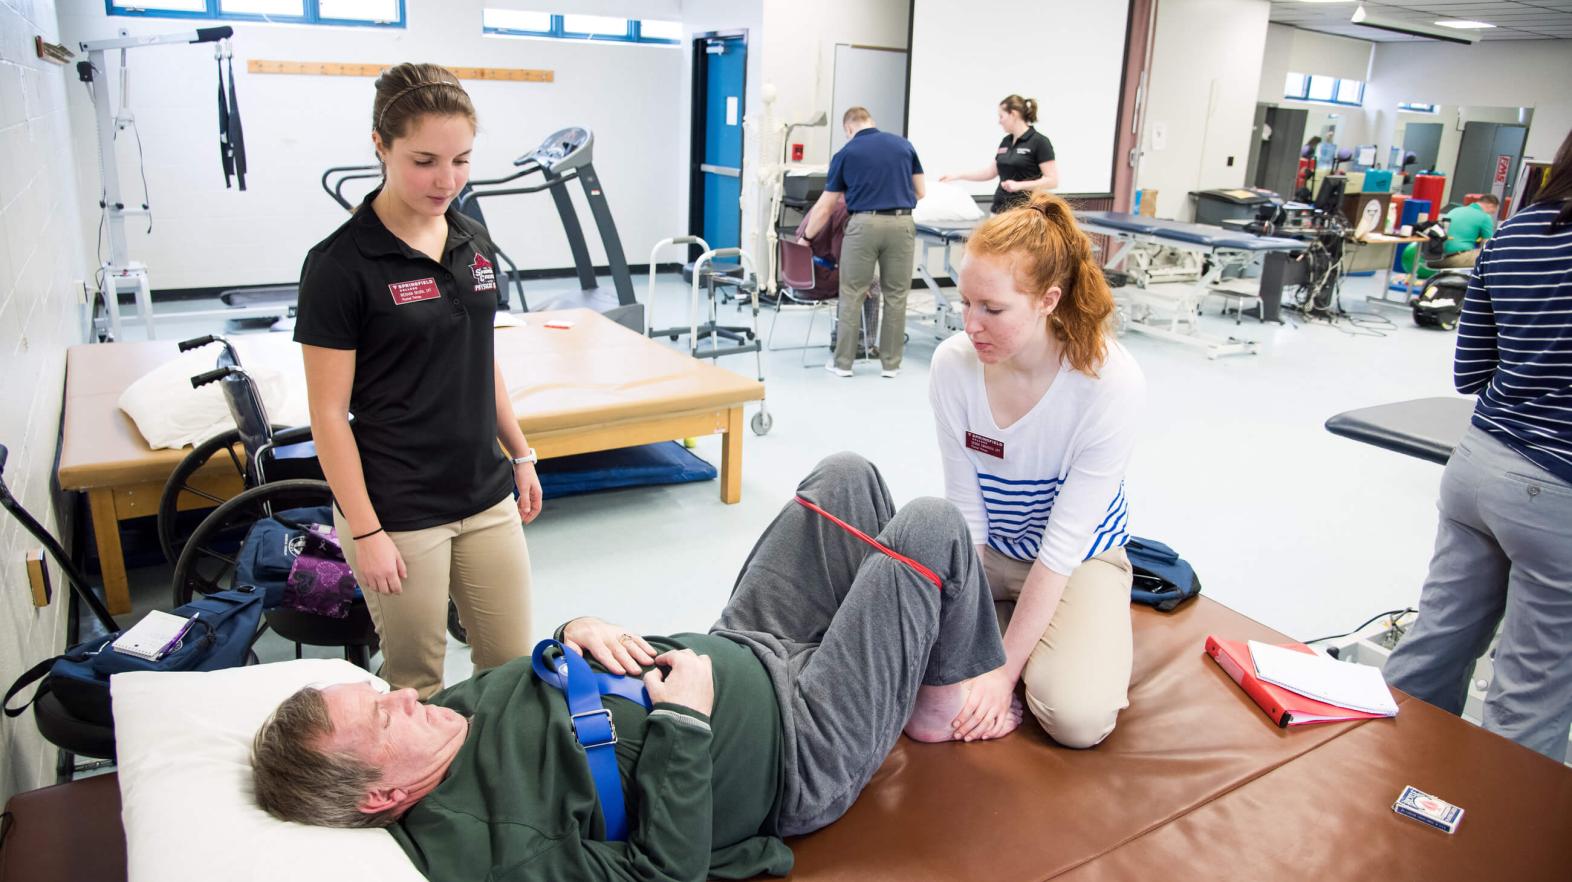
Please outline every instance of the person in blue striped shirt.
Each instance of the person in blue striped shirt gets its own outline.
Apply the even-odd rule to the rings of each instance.
[[[965,516],[1005,629],[1006,665],[977,679],[954,725],[960,739],[995,738],[1011,729],[1010,703],[1017,681],[1024,682],[1026,704],[1050,736],[1066,747],[1089,748],[1107,737],[1127,703],[1132,649],[1130,613],[1131,567],[1124,550],[1130,534],[1124,479],[1145,394],[1144,376],[1133,358],[1107,332],[1113,297],[1065,200],[1038,190],[1024,206],[991,217],[972,233],[960,279],[966,331],[939,344],[931,363],[930,388],[948,498]]]
[[[1440,526],[1415,625],[1397,646],[1385,669],[1391,684],[1453,713],[1461,713],[1475,660],[1486,651],[1500,626],[1500,637],[1484,707],[1484,727],[1559,761],[1566,760],[1572,715],[1572,135],[1559,148],[1544,188],[1484,245],[1468,287],[1460,320],[1454,372],[1457,391],[1480,395],[1470,424],[1445,469],[1439,501]]]

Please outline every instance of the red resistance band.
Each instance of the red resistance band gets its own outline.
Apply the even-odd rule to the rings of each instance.
[[[942,591],[942,580],[935,572],[911,558],[903,555],[882,544],[872,537],[801,496],[797,496],[796,501],[803,506],[815,512],[850,533],[858,539],[886,555],[910,567]]]

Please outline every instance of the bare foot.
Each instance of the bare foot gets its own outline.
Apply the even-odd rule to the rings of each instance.
[[[920,686],[913,713],[904,730],[906,735],[916,741],[932,743],[955,740],[955,732],[952,722],[964,707],[974,680],[967,680],[959,683],[943,686]],[[1019,726],[1023,718],[1023,705],[1017,696],[1012,700],[1009,714],[995,729],[978,740],[988,740],[1002,737]]]

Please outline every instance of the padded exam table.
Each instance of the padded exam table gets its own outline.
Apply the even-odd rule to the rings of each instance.
[[[724,436],[719,491],[725,503],[740,501],[744,406],[764,398],[764,384],[689,356],[621,326],[591,309],[522,313],[525,327],[498,329],[495,349],[520,425],[542,459],[711,434]],[[131,611],[119,526],[120,521],[155,514],[163,485],[190,448],[152,450],[117,403],[123,391],[137,379],[177,354],[174,340],[78,345],[68,350],[59,479],[62,490],[86,492],[110,611],[119,614]],[[216,462],[192,483],[223,499],[242,490],[229,465]],[[555,318],[574,322],[566,331],[544,327]]]
[[[997,743],[930,745],[901,740],[848,814],[825,830],[793,840],[796,882],[909,882],[984,879],[994,882],[1157,880],[1164,882],[1291,879],[1484,880],[1567,882],[1572,854],[1572,770],[1399,692],[1397,718],[1278,729],[1202,651],[1207,634],[1280,642],[1286,637],[1203,596],[1168,614],[1133,606],[1134,652],[1130,702],[1111,737],[1093,750],[1073,751],[1052,744],[1033,720]],[[118,790],[110,775],[17,795],[7,807],[13,819],[0,854],[0,882],[124,879],[125,865]],[[1408,784],[1464,807],[1466,814],[1457,832],[1450,836],[1393,813],[1390,805]]]
[[[1104,266],[1114,268],[1130,257],[1132,249],[1175,248],[1209,257],[1210,267],[1196,282],[1164,286],[1177,289],[1176,296],[1165,296],[1149,288],[1121,289],[1134,292],[1134,306],[1147,311],[1156,303],[1169,312],[1169,321],[1162,323],[1147,321],[1144,314],[1134,315],[1128,325],[1129,329],[1204,348],[1210,358],[1233,354],[1252,354],[1257,350],[1254,341],[1233,339],[1212,341],[1195,332],[1201,301],[1211,293],[1237,299],[1258,300],[1258,294],[1228,287],[1221,279],[1225,269],[1246,265],[1269,253],[1293,253],[1305,250],[1306,244],[1300,240],[1256,235],[1213,226],[1110,211],[1080,211],[1075,217],[1086,230],[1113,237],[1119,244],[1106,258]],[[1190,327],[1189,333],[1179,331],[1181,323]]]
[[[1435,397],[1360,408],[1335,415],[1326,421],[1325,428],[1333,434],[1439,464],[1446,465],[1458,441],[1469,426],[1476,402],[1475,398]]]
[[[955,263],[955,248],[963,248],[971,233],[982,220],[978,219],[965,221],[916,223],[917,242],[922,246],[922,252],[915,261],[917,273],[934,296],[935,312],[932,317],[936,331],[941,337],[964,328],[958,294],[954,291],[948,291],[938,284],[928,267],[932,249],[940,248],[942,265],[949,279],[958,285],[959,273]]]

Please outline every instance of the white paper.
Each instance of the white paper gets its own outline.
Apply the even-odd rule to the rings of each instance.
[[[1374,714],[1395,715],[1398,709],[1379,669],[1372,666],[1344,662],[1251,640],[1248,645],[1257,676],[1262,680],[1322,702]]]
[[[115,651],[156,661],[161,650],[175,641],[188,626],[189,619],[154,609],[112,643]]]

